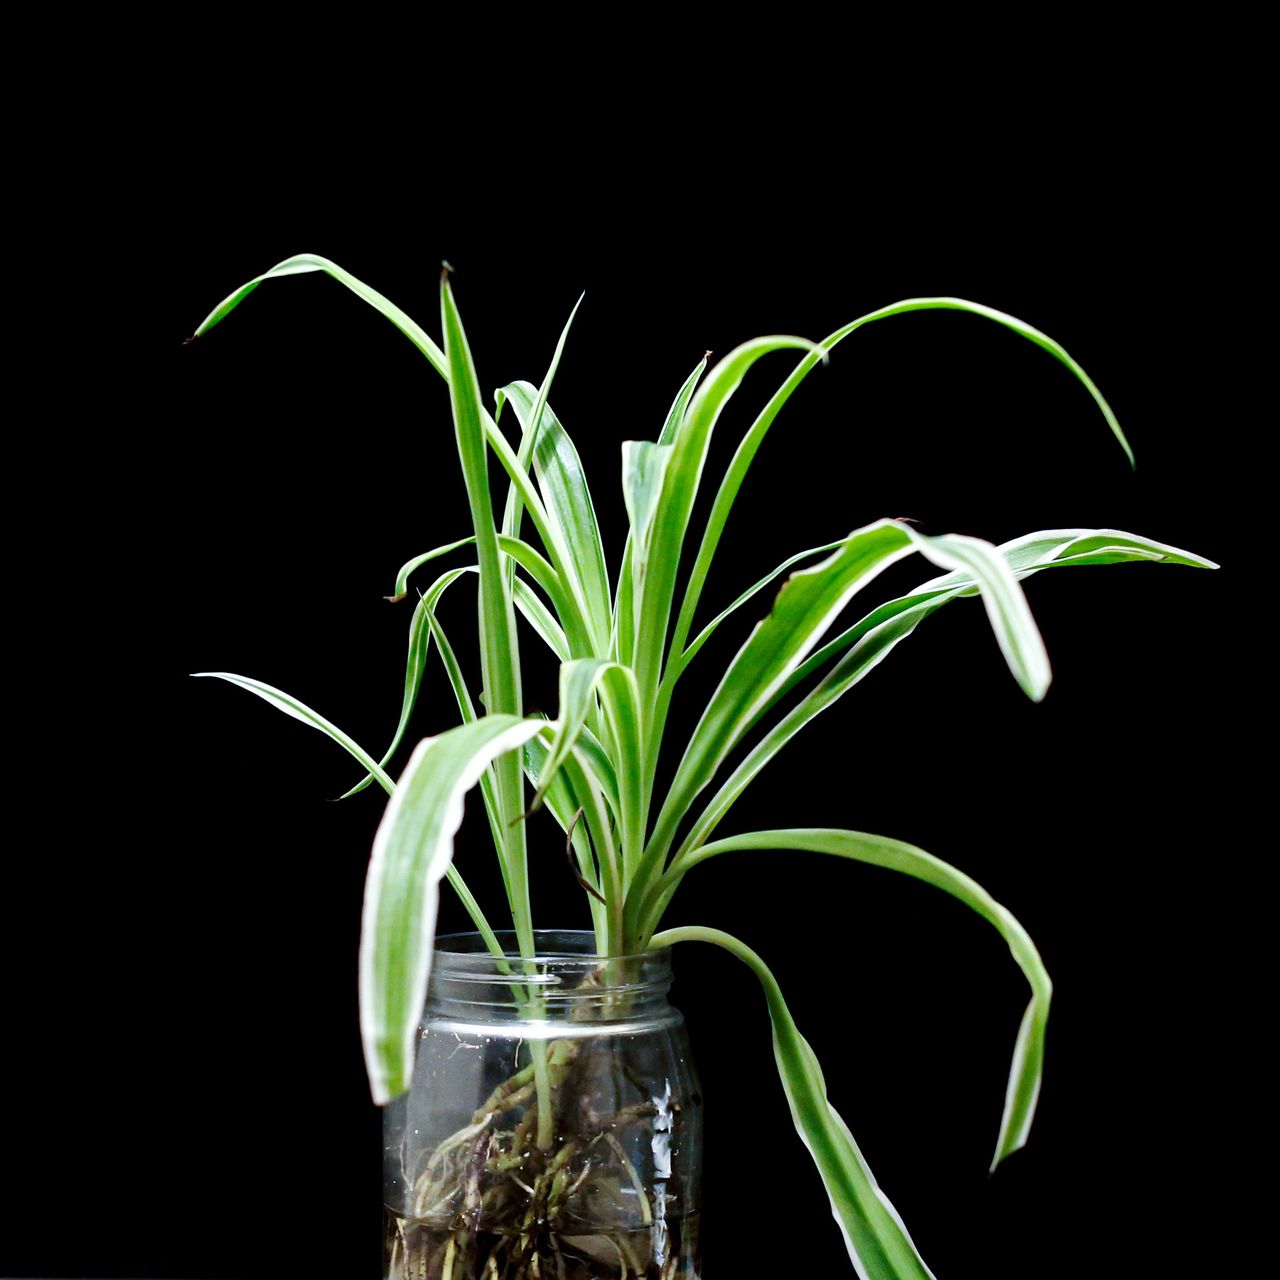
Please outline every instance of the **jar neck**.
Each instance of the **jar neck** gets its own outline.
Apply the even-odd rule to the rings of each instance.
[[[671,981],[671,950],[664,948],[636,955],[603,958],[595,953],[595,936],[589,931],[539,931],[534,931],[535,955],[527,959],[520,955],[514,933],[506,931],[496,934],[504,955],[492,955],[478,933],[446,935],[436,939],[426,1010],[429,1016],[497,1021],[533,1020],[600,1023],[633,1021],[668,1011],[667,995]]]

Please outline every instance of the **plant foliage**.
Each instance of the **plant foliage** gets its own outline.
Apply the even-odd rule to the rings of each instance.
[[[828,1096],[821,1071],[763,960],[737,938],[704,927],[659,928],[685,874],[712,857],[743,850],[822,854],[875,864],[924,880],[961,900],[1000,932],[1033,993],[1018,1033],[992,1167],[1025,1143],[1038,1098],[1051,984],[1035,947],[1014,916],[961,871],[907,843],[851,830],[773,830],[712,839],[733,805],[765,765],[817,715],[843,696],[925,619],[953,600],[978,595],[1009,670],[1030,699],[1041,700],[1050,682],[1049,662],[1019,582],[1032,574],[1059,567],[1139,561],[1216,568],[1196,554],[1110,528],[1036,532],[998,546],[960,534],[927,535],[898,520],[879,519],[830,544],[792,555],[693,635],[693,623],[722,535],[748,470],[775,417],[810,371],[862,325],[919,309],[961,310],[991,319],[1053,354],[1084,384],[1131,462],[1133,455],[1113,412],[1082,368],[1051,338],[1010,315],[954,297],[913,298],[859,317],[820,342],[775,335],[744,343],[711,367],[704,356],[678,390],[655,439],[622,444],[622,486],[630,533],[616,573],[608,568],[588,481],[573,442],[548,401],[569,325],[539,386],[519,380],[496,390],[492,415],[486,408],[446,269],[440,287],[442,345],[385,297],[325,258],[305,254],[284,261],[227,296],[195,331],[206,334],[267,279],[326,271],[398,327],[446,382],[472,519],[471,534],[412,557],[399,572],[391,600],[406,597],[412,576],[438,558],[465,551],[471,562],[441,572],[418,596],[412,615],[400,719],[390,746],[377,758],[298,700],[257,681],[214,671],[332,737],[366,772],[348,796],[376,781],[391,796],[375,838],[366,888],[360,956],[361,1023],[372,1094],[380,1105],[405,1090],[411,1077],[415,1032],[429,977],[440,881],[447,878],[491,949],[501,955],[493,929],[451,859],[466,792],[479,785],[523,958],[534,955],[524,817],[544,805],[566,832],[602,955],[619,956],[691,939],[724,946],[755,972],[768,1000],[777,1065],[797,1128],[819,1168],[856,1270],[872,1280],[931,1276]],[[655,783],[673,698],[683,675],[721,623],[741,608],[759,615],[680,750],[670,785],[660,794]],[[707,477],[709,447],[719,417],[753,365],[779,351],[801,357],[743,435],[723,476]],[[402,742],[434,647],[457,700],[460,725],[418,742],[396,782],[383,770]],[[444,592],[460,580],[477,584],[482,695],[473,696],[435,610]],[[525,713],[517,611],[559,665],[560,704],[555,720]],[[883,569],[916,553],[943,574],[850,620],[847,613]],[[696,528],[694,502],[709,479],[718,485],[706,524]],[[506,472],[505,494],[491,493],[489,453]],[[512,443],[498,423],[508,405],[519,431]],[[691,571],[680,580],[682,553],[696,545]]]

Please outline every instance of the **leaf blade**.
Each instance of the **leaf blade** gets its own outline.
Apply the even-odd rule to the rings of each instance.
[[[452,570],[440,576],[419,599],[411,619],[402,704],[398,722],[390,744],[383,754],[380,763],[384,768],[401,744],[419,695],[429,654],[432,635],[429,616],[446,589],[468,570],[461,568]],[[375,778],[368,773],[365,778],[338,798],[345,799],[364,790]]]
[[[360,1017],[363,1049],[374,1101],[382,1106],[407,1088],[411,1079],[418,1019],[428,987],[438,905],[438,886],[452,861],[453,839],[462,821],[464,796],[495,760],[517,749],[546,726],[544,721],[496,713],[418,743],[387,807],[375,836],[366,883],[359,958]]]
[[[439,372],[447,376],[445,356],[438,346],[411,317],[387,298],[329,259],[313,254],[300,254],[284,260],[236,289],[219,303],[197,327],[191,337],[202,336],[225,318],[263,282],[280,277],[313,272],[324,272],[337,280],[393,323],[428,359]]]
[[[777,982],[761,957],[732,935],[703,926],[681,926],[654,936],[650,945],[661,948],[685,941],[708,942],[726,949],[750,968],[763,987],[773,1028],[775,1060],[797,1131],[814,1161],[829,1196],[832,1212],[843,1236],[851,1261],[862,1280],[936,1280],[921,1258],[898,1212],[880,1189],[850,1130],[829,1100],[822,1071],[813,1050],[797,1028]]]
[[[743,851],[805,851],[837,856],[892,870],[919,879],[959,900],[998,930],[1031,988],[1032,996],[1021,1021],[1007,1082],[1005,1102],[991,1170],[1027,1141],[1040,1091],[1044,1056],[1044,1037],[1053,987],[1036,946],[1018,919],[969,876],[948,863],[907,842],[852,830],[816,828],[755,831],[709,843],[671,868],[677,879],[701,862],[725,853]]]

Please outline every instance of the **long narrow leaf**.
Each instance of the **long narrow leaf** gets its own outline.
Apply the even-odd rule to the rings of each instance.
[[[191,336],[197,337],[207,332],[224,318],[263,282],[276,278],[319,271],[329,274],[382,314],[404,333],[442,375],[447,377],[445,356],[438,346],[413,319],[381,294],[333,262],[318,255],[300,254],[285,260],[236,289],[214,308]]]
[[[533,447],[533,462],[539,488],[544,500],[547,520],[566,548],[573,578],[593,639],[595,656],[601,656],[607,645],[611,621],[609,581],[596,514],[585,472],[573,441],[549,405],[543,407]],[[532,386],[524,382],[512,382],[497,393],[511,402],[527,438],[536,405]]]
[[[815,645],[852,596],[892,562],[910,553],[915,535],[906,525],[883,519],[849,534],[834,554],[813,567],[792,574],[778,594],[768,616],[758,624],[731,663],[694,730],[660,812],[640,872],[642,879],[647,879],[667,851],[676,826],[698,793],[706,786],[757,710]]]
[[[552,614],[524,580],[516,577],[514,599],[516,606],[537,634],[561,663],[569,661],[572,655],[566,635]]]
[[[441,320],[449,372],[449,389],[459,453],[471,512],[480,574],[479,622],[485,703],[488,713],[520,716],[522,705],[520,664],[512,598],[506,587],[489,483],[480,393],[474,365],[446,271],[440,280]],[[507,756],[495,766],[498,807],[506,833],[498,854],[503,860],[514,923],[522,955],[533,954],[524,824],[513,821],[523,812],[523,773],[519,758]]]
[[[427,622],[453,692],[463,724],[477,720],[477,713],[455,652],[446,632],[431,607],[427,606],[424,610]],[[505,838],[505,832],[492,769],[488,769],[480,778],[481,792],[495,850],[502,850]],[[499,855],[499,864],[505,889],[507,879],[507,864]],[[472,565],[466,572],[478,573],[478,568]]]
[[[630,598],[632,602],[641,600],[650,556],[654,516],[657,512],[667,468],[673,455],[673,446],[656,444],[646,441],[625,441],[622,447],[622,486],[630,533],[630,555],[628,563],[630,584]]]
[[[334,263],[317,255],[303,254],[287,259],[235,290],[216,307],[196,329],[193,338],[204,334],[223,319],[266,279],[317,271],[326,273],[339,281],[405,333],[447,383],[453,382],[450,361],[439,347],[415,321],[381,294]],[[564,573],[569,556],[556,529],[550,525],[541,500],[518,458],[487,411],[477,404],[483,437],[502,465],[545,544],[558,573]]]
[[[340,729],[301,701],[266,683],[231,673],[221,672],[190,673],[195,677],[213,677],[225,680],[259,696],[287,715],[322,732],[345,749],[364,766],[367,771],[390,794],[395,787],[377,760]]]
[[[638,635],[634,665],[642,699],[647,705],[656,699],[679,561],[693,504],[697,495],[713,429],[721,413],[751,367],[766,354],[783,349],[818,350],[815,343],[794,336],[768,336],[740,345],[715,366],[694,396],[681,427],[674,436],[649,539],[649,553],[646,559],[643,593],[634,599]],[[656,752],[657,742],[647,743],[647,751]],[[637,552],[633,545],[633,566]]]
[[[408,652],[400,717],[393,737],[380,762],[384,768],[399,746],[405,733],[419,694],[429,653],[432,632],[428,620],[429,612],[435,608],[444,592],[450,585],[465,573],[466,569],[456,569],[441,575],[421,597],[411,619]],[[344,799],[364,790],[375,778],[370,774],[340,797]]]
[[[203,672],[190,674],[194,676],[211,676],[226,680],[256,694],[286,714],[324,733],[360,762],[390,796],[396,786],[372,756],[347,735],[308,706],[280,690],[259,681],[229,673]],[[458,870],[450,864],[447,873],[450,883],[489,949],[498,957],[503,954],[494,932],[478,903]]]
[[[476,540],[474,535],[430,549],[412,558],[403,564],[397,572],[394,593],[386,598],[393,602],[398,602],[408,594],[408,580],[415,571],[423,565],[463,547],[473,545]]]
[[[560,671],[558,725],[541,766],[539,787],[530,810],[540,807],[546,788],[554,777],[580,734],[595,703],[597,687],[605,673],[617,665],[605,660],[592,658],[572,661],[563,665]]]
[[[1044,644],[1017,579],[996,546],[983,540],[963,535],[925,536],[912,531],[917,548],[932,562],[945,569],[962,571],[971,577],[980,590],[991,626],[1010,670],[1029,697],[1037,701],[1043,698],[1051,679],[1050,666]]]
[[[670,444],[683,424],[689,404],[698,383],[706,369],[711,353],[707,351],[682,385],[670,407],[658,439],[658,444]]]
[[[754,421],[740,443],[721,482],[701,542],[673,634],[673,649],[682,650],[689,634],[703,587],[730,513],[755,456],[777,414],[820,359],[817,351],[804,357]],[[1043,348],[1064,364],[1087,389],[1132,465],[1135,457],[1113,411],[1079,363],[1055,340],[1015,317],[986,306],[954,297],[924,297],[905,300],[863,315],[832,333],[818,345],[823,359],[835,346],[864,325],[889,317],[924,310],[959,310],[990,319]]]
[[[1018,920],[974,880],[949,864],[908,843],[884,837],[842,829],[793,829],[752,832],[709,843],[671,867],[672,879],[676,884],[681,876],[697,864],[724,853],[753,850],[784,851],[798,850],[838,856],[894,870],[921,880],[959,899],[993,925],[1004,939],[1033,991],[1020,1025],[1008,1080],[1004,1109],[991,1169],[1026,1143],[1040,1090],[1044,1051],[1044,1035],[1053,987],[1036,948]]]
[[[745,728],[743,737],[804,678],[828,665],[836,654],[845,654],[823,677],[750,751],[720,786],[685,837],[676,857],[697,847],[709,837],[753,779],[780,750],[793,740],[800,730],[868,674],[928,616],[952,600],[979,594],[981,589],[969,574],[954,572],[921,585],[908,594],[882,604],[802,662],[768,698]],[[1009,542],[998,548],[1018,581],[1044,569],[1063,566],[1156,560],[1165,563],[1215,568],[1214,563],[1171,546],[1115,530],[1066,529],[1032,534]]]
[[[629,528],[621,560],[621,568],[615,588],[610,653],[617,660],[627,665],[632,664],[635,639],[635,581],[633,575],[633,533]],[[657,442],[660,446],[670,445],[684,422],[690,400],[712,354],[708,351],[682,385],[670,407]],[[624,453],[624,494],[627,487],[628,464]]]
[[[557,656],[560,661],[568,661],[571,656],[568,641],[560,625],[524,580],[517,576],[514,582],[514,603],[539,636]],[[397,602],[407,596],[408,578],[421,565],[459,547],[474,544],[474,536],[420,555],[405,563],[398,572],[395,594],[387,599]],[[518,561],[526,560],[555,576],[551,580],[558,585],[559,577],[541,556],[526,543],[517,543],[522,553],[512,558]],[[462,567],[462,572],[479,573],[477,564]],[[512,554],[514,546],[504,546],[501,537],[498,542],[506,554]]]
[[[539,434],[543,411],[561,359],[570,329],[584,296],[585,291],[577,300],[562,330],[541,386],[538,388],[532,410],[527,421],[522,424],[523,429],[518,455],[519,463],[526,473],[531,463],[535,442]],[[502,524],[502,532],[508,536],[519,536],[523,506],[516,485],[509,486]],[[502,393],[499,391],[494,415],[495,423],[502,406]],[[510,588],[514,573],[514,566],[509,566],[508,584]]]
[[[825,1081],[815,1053],[797,1028],[777,982],[761,957],[738,939],[717,929],[685,925],[654,936],[651,945],[658,948],[686,941],[708,942],[728,950],[751,969],[763,987],[772,1023],[775,1060],[796,1129],[819,1170],[852,1262],[861,1280],[936,1280],[919,1254],[899,1214],[881,1190],[845,1122],[828,1100]]]
[[[544,785],[542,780],[549,747],[537,737],[524,744],[523,757],[526,775],[536,790],[544,795],[546,805],[562,830],[570,833],[569,842],[575,856],[579,873],[586,885],[599,894],[600,878],[593,855],[589,830],[590,820],[575,821],[580,812],[586,816],[586,805],[580,802],[565,770],[561,769]],[[606,905],[589,892],[588,897],[598,949],[602,954],[608,951]]]
[[[1151,561],[1167,564],[1214,569],[1219,565],[1195,554],[1145,537],[1111,529],[1064,529],[1035,532],[999,545],[999,549],[1019,581],[1045,568]],[[948,599],[978,594],[979,588],[968,573],[954,571],[921,584],[905,596],[886,603],[810,655],[783,684],[770,701],[770,706],[823,665],[835,654],[850,647],[891,614],[943,595]]]
[[[630,919],[670,846],[676,826],[693,801],[768,702],[814,646],[853,593],[912,547],[943,568],[961,565],[973,576],[987,604],[988,616],[1010,668],[1031,698],[1042,697],[1049,680],[1048,658],[1018,582],[1000,552],[990,544],[960,535],[927,536],[898,521],[882,521],[853,532],[833,555],[813,568],[793,574],[779,594],[767,619],[757,626],[734,660],[695,729],[658,818],[628,909]]]
[[[360,1017],[365,1059],[374,1100],[380,1106],[409,1088],[419,1020],[428,985],[438,905],[438,886],[451,862],[454,836],[462,821],[464,796],[494,761],[521,746],[547,726],[544,721],[496,713],[420,742],[416,747],[388,805],[375,837],[366,884],[359,958]]]
[[[673,661],[672,666],[676,674],[682,672],[725,620],[785,572],[799,563],[814,556],[835,550],[845,541],[841,539],[796,553],[788,558],[742,593],[705,626],[685,650],[677,663]]]

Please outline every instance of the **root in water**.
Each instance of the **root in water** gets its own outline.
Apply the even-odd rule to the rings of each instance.
[[[683,1212],[669,1164],[656,1170],[648,1186],[627,1151],[648,1150],[652,1136],[667,1129],[681,1108],[679,1099],[653,1099],[633,1080],[624,1094],[609,1091],[619,1104],[602,1113],[592,1108],[591,1079],[618,1079],[618,1062],[605,1043],[565,1038],[548,1044],[553,1141],[546,1151],[537,1147],[538,1105],[531,1066],[516,1072],[491,1093],[465,1126],[438,1144],[414,1181],[403,1212],[387,1207],[384,1261],[387,1280],[698,1280],[698,1214]]]

